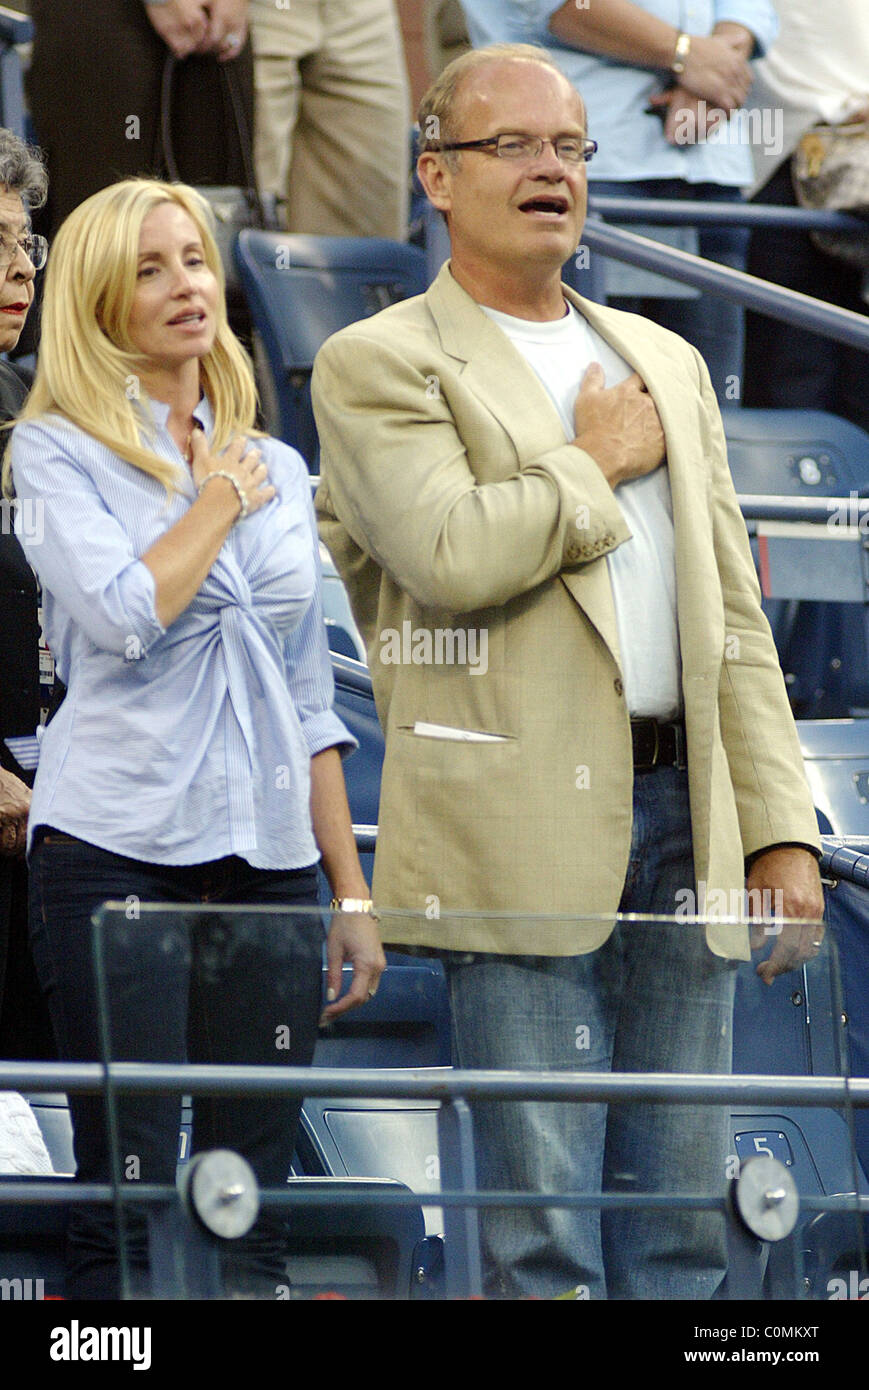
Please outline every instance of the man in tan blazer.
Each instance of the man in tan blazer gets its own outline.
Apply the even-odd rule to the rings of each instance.
[[[345,582],[366,643],[386,744],[374,893],[384,912],[384,939],[444,951],[451,993],[456,1061],[460,1066],[720,1072],[729,1068],[734,958],[749,956],[744,926],[613,928],[615,911],[731,916],[745,886],[768,893],[781,918],[821,917],[817,826],[775,650],[762,612],[746,534],[729,475],[721,422],[703,359],[678,337],[642,319],[588,303],[560,283],[560,268],[579,243],[586,207],[585,161],[592,155],[581,99],[543,53],[515,46],[474,52],[452,63],[422,101],[420,177],[450,231],[451,259],[427,293],[348,328],[324,345],[314,369],[314,398],[322,444],[321,533]],[[481,1181],[495,1187],[587,1191],[601,1184],[686,1192],[723,1187],[729,1116],[717,1109],[532,1105],[483,1107],[475,1118]],[[720,1283],[724,1257],[720,1222],[703,1214],[575,1213],[501,1211],[484,1216],[484,1244],[491,1292],[548,1294],[574,1286],[593,1296],[705,1297]],[[759,973],[768,981],[813,954],[823,929],[787,922]]]

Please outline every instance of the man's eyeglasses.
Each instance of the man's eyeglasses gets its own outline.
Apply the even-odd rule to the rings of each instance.
[[[41,235],[26,233],[17,238],[9,233],[0,233],[0,269],[6,269],[15,259],[20,249],[29,260],[36,271],[42,269],[46,264],[48,252],[48,241]]]
[[[536,136],[516,133],[508,133],[484,139],[469,141],[443,143],[433,147],[441,151],[468,150],[480,150],[506,160],[521,161],[530,161],[539,157],[545,144],[551,144],[559,161],[572,166],[589,162],[599,147],[597,142],[591,139],[571,136],[561,136],[551,140]]]

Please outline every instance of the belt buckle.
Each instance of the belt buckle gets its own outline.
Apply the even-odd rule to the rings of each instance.
[[[660,726],[656,719],[652,721],[655,735],[654,747],[649,766],[653,768],[657,765],[660,752]]]

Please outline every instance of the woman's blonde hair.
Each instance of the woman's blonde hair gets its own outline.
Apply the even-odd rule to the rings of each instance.
[[[256,393],[251,362],[227,324],[222,263],[212,230],[213,216],[205,200],[191,187],[146,179],[128,179],[103,189],[78,206],[65,220],[53,242],[46,275],[38,362],[34,383],[19,420],[31,419],[49,412],[59,413],[171,491],[178,479],[178,469],[141,441],[147,418],[136,405],[142,393],[139,376],[146,364],[129,339],[128,327],[136,289],[140,236],[144,219],[161,204],[175,203],[191,218],[201,238],[206,264],[218,280],[217,327],[212,349],[200,360],[200,381],[214,411],[213,451],[222,450],[237,432],[252,432],[256,410]]]

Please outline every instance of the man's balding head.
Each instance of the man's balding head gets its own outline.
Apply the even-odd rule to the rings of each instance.
[[[436,149],[443,142],[451,142],[460,138],[463,114],[478,77],[491,76],[489,71],[493,66],[534,64],[551,70],[569,86],[569,82],[557,64],[544,49],[529,44],[504,43],[466,52],[447,66],[422,97],[417,113],[420,151]]]

